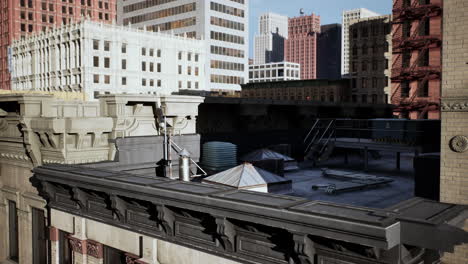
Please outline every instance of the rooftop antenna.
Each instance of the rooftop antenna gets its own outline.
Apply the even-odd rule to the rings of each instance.
[[[303,16],[305,14],[304,9],[305,8],[301,8],[300,11],[300,15]]]

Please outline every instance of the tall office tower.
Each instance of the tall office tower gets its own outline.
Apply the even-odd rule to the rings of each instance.
[[[350,21],[357,19],[381,15],[377,13],[364,8],[355,9],[346,11],[343,11],[342,16],[342,43],[341,47],[342,51],[341,70],[341,74],[346,77],[349,73],[349,58],[350,54],[349,37],[349,29]]]
[[[182,35],[206,40],[207,57],[206,64],[206,86],[199,89],[215,91],[240,90],[240,84],[248,81],[248,62],[249,38],[248,29],[249,5],[248,0],[175,0],[153,1],[129,1],[119,0],[117,11],[119,24],[142,28],[152,31],[169,31],[177,35]]]
[[[317,79],[341,79],[341,32],[342,28],[341,24],[330,24],[321,26],[321,32],[318,36],[317,49]]]
[[[263,64],[273,62],[280,62],[284,61],[284,43],[288,36],[288,17],[272,13],[268,13],[261,16],[260,15],[258,33],[255,37],[254,42],[254,64]]]
[[[350,22],[349,32],[350,32],[349,41],[351,49],[350,62],[350,76],[352,102],[359,103],[387,104],[390,92],[390,62],[392,57],[391,48],[392,39],[390,34],[392,20],[390,15],[374,17],[357,19]]]
[[[54,27],[78,21],[83,17],[86,16],[95,21],[101,21],[105,23],[110,23],[116,19],[116,0],[81,0],[69,1],[7,0],[2,0],[0,3],[1,12],[0,13],[0,28],[3,30],[0,38],[0,89],[10,90],[11,86],[10,72],[11,52],[8,48],[12,41],[24,37],[29,34],[37,32],[46,31]]]
[[[393,45],[392,80],[391,103],[398,106],[395,110],[395,114],[403,118],[420,119],[440,119],[440,104],[442,43],[442,16],[443,0],[422,0],[418,1],[400,0],[394,0],[393,16],[394,20],[393,27]]]
[[[285,61],[299,63],[301,66],[301,79],[316,79],[317,45],[317,36],[320,31],[320,16],[313,14],[306,16],[301,14],[299,17],[289,18],[289,33],[288,38],[285,43]]]

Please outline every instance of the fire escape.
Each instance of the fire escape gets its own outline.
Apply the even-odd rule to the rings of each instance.
[[[435,66],[430,64],[429,57],[429,49],[441,48],[441,33],[437,34],[431,33],[429,23],[431,18],[441,16],[442,10],[440,3],[433,3],[429,0],[395,0],[393,8],[394,21],[393,40],[393,54],[394,58],[392,68],[392,83],[396,83],[396,87],[391,95],[391,103],[397,106],[395,111],[406,115],[412,111],[419,111],[418,119],[422,118],[429,110],[439,110],[439,101],[428,100],[428,85],[430,80],[441,79],[441,68],[440,64]],[[415,21],[419,21],[416,29],[411,31],[411,27]],[[417,85],[411,89],[410,83],[417,81]],[[416,59],[411,59],[417,54],[413,51],[418,51]]]

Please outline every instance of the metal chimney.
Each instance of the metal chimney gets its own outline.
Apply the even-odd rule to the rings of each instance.
[[[179,180],[182,181],[189,182],[190,180],[190,153],[185,149],[183,149],[179,154]]]

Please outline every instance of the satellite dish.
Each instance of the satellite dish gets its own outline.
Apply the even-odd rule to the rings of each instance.
[[[304,8],[301,8],[300,11],[300,15],[304,15],[305,11],[304,13]]]

